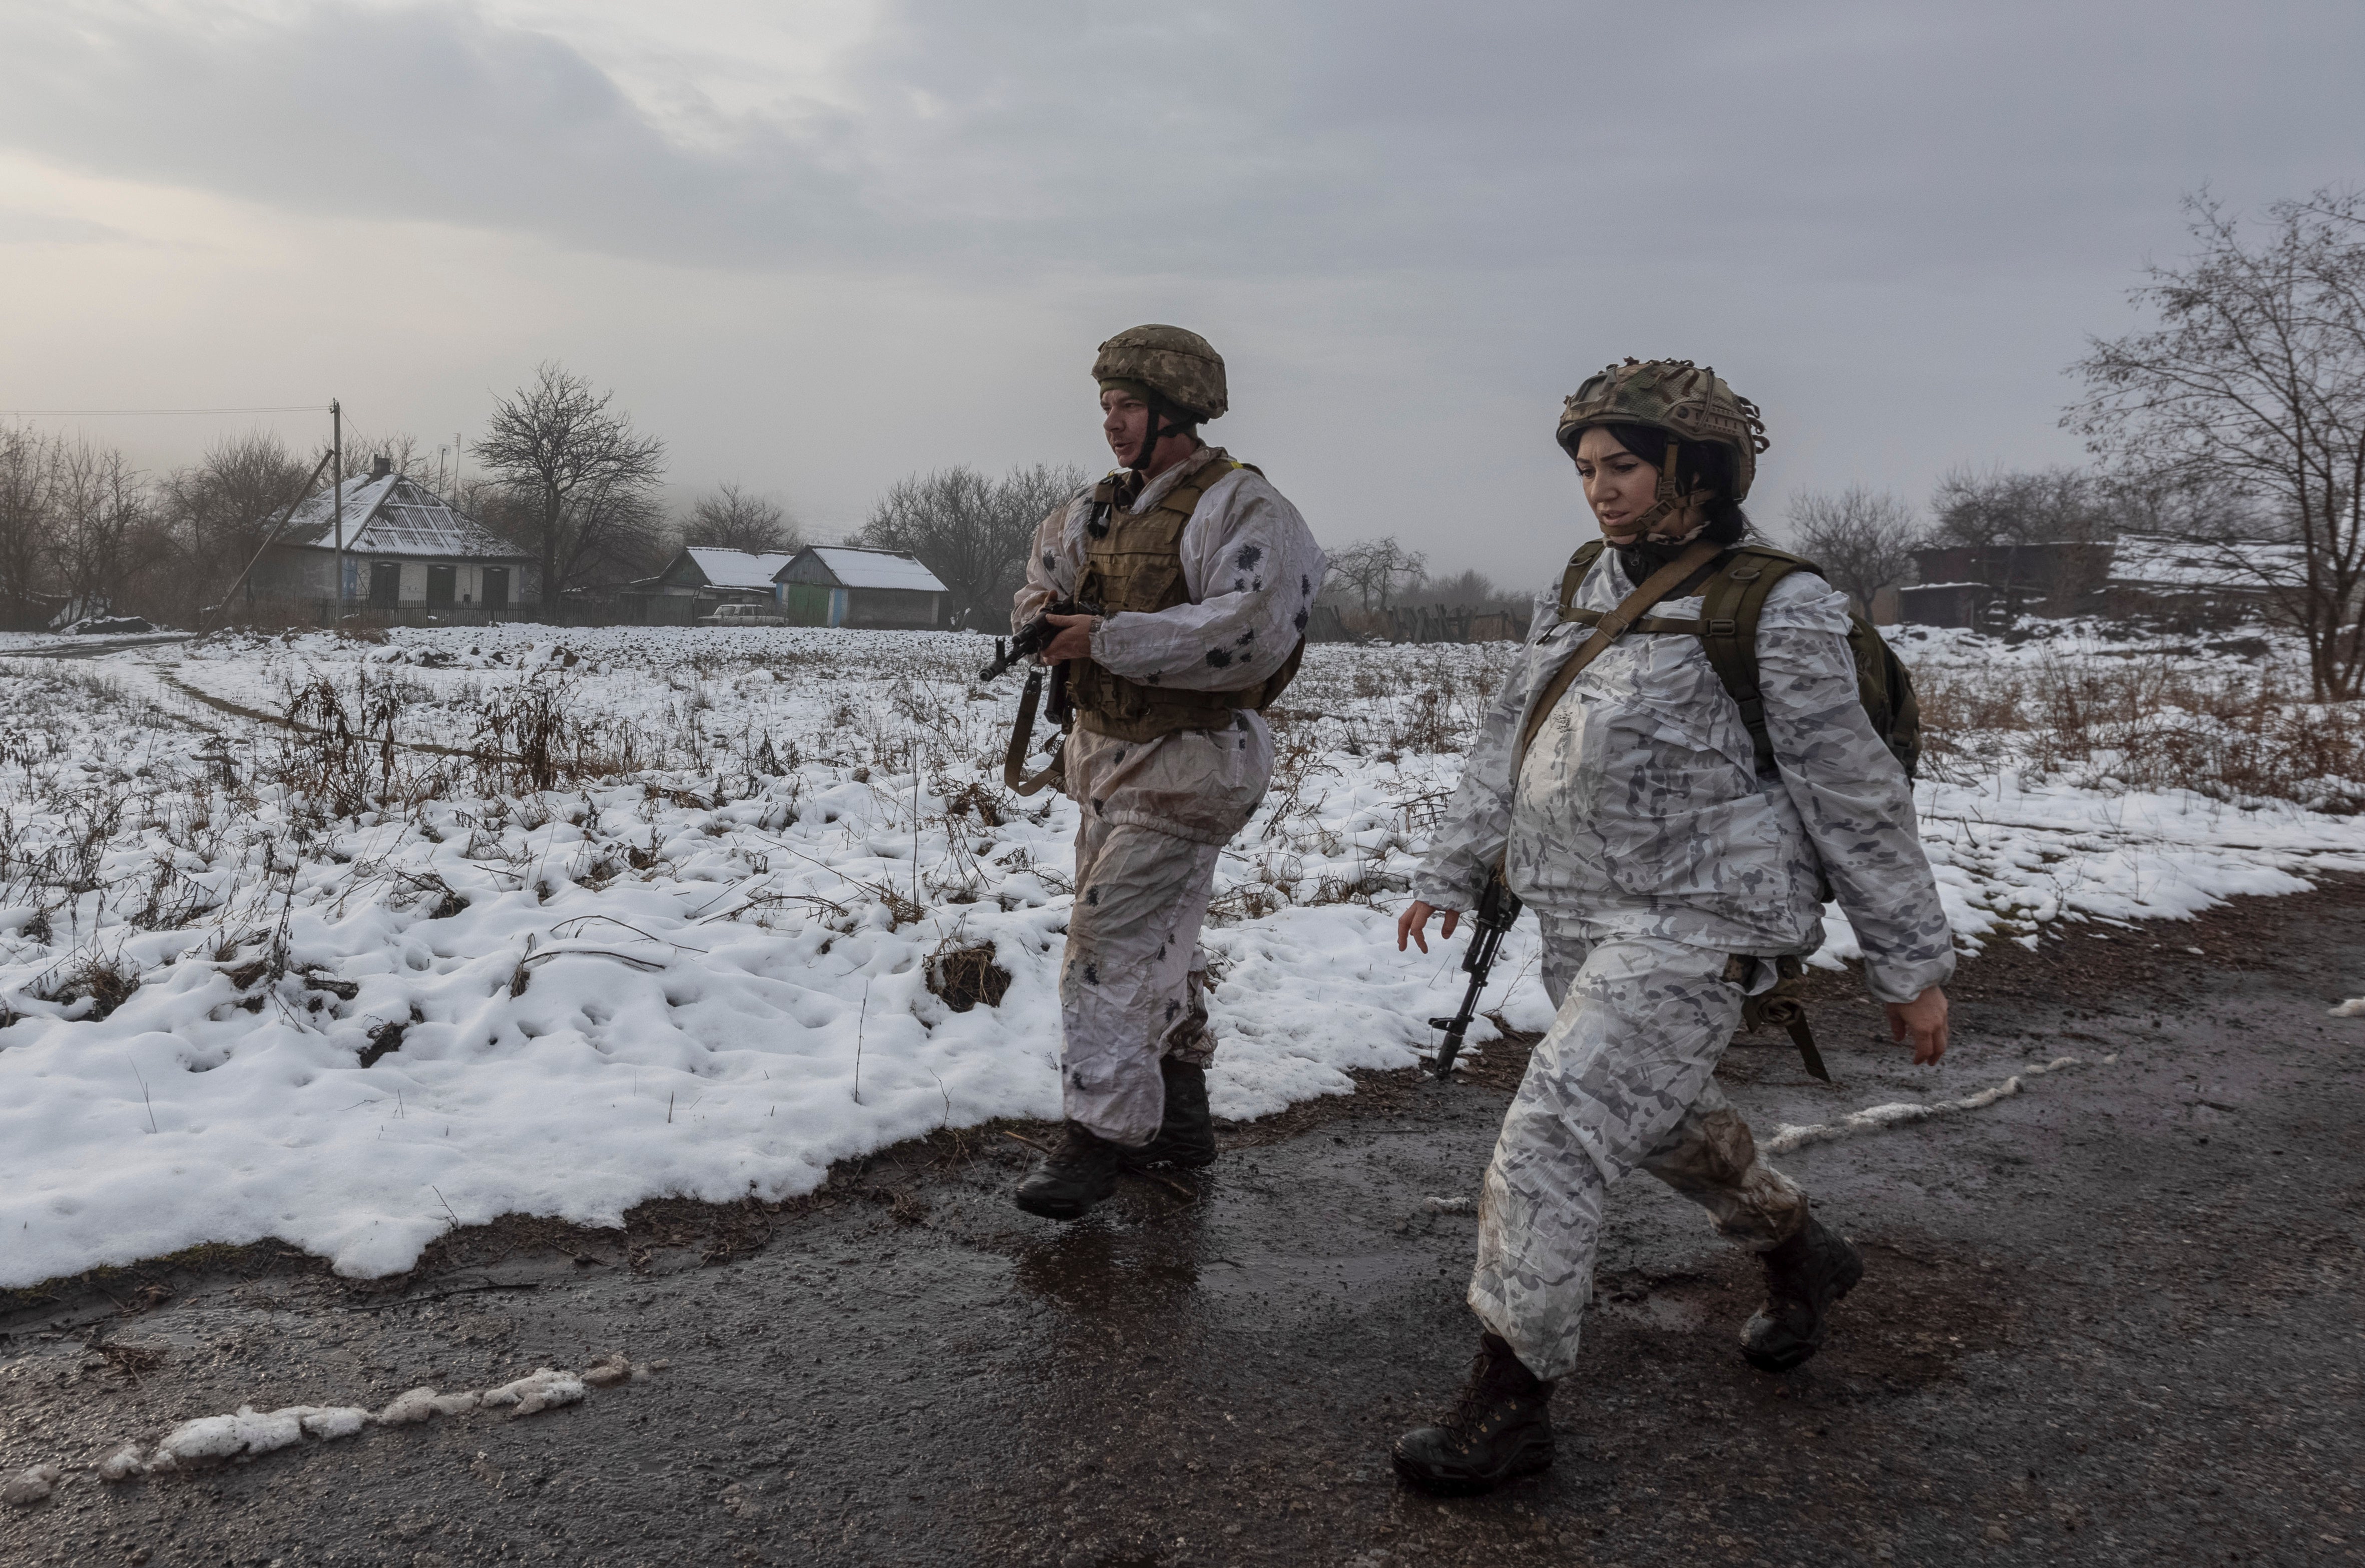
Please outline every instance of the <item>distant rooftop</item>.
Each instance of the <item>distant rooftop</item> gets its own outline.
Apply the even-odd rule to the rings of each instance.
[[[709,584],[716,588],[770,590],[778,574],[794,556],[787,553],[758,554],[729,548],[689,546],[684,552],[693,561]]]
[[[442,498],[405,475],[348,476],[342,487],[345,549],[350,553],[373,555],[449,558],[529,559],[528,554],[454,510]],[[278,543],[332,549],[335,543],[335,493],[325,489],[297,505]]]
[[[886,589],[936,592],[950,591],[927,567],[912,556],[890,552],[842,545],[810,547],[803,554],[814,557],[839,586],[850,588]]]
[[[2167,587],[2192,589],[2237,588],[2295,585],[2304,580],[2304,561],[2299,547],[2286,543],[2248,541],[2195,542],[2167,535],[2129,533],[2119,536],[2107,581],[2113,586]]]

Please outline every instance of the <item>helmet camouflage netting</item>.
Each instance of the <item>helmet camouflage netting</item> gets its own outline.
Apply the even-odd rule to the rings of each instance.
[[[1734,392],[1714,371],[1682,360],[1636,361],[1630,358],[1590,377],[1565,401],[1555,435],[1563,448],[1574,452],[1576,436],[1586,428],[1612,423],[1633,423],[1663,431],[1676,441],[1709,442],[1727,446],[1737,454],[1733,502],[1744,499],[1754,482],[1756,457],[1769,446],[1758,407]],[[1672,487],[1674,464],[1668,462],[1662,481],[1663,488]]]

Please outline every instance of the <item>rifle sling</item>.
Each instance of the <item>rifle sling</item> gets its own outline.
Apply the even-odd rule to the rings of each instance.
[[[1039,793],[1061,769],[1063,760],[1055,753],[1048,767],[1030,777],[1024,771],[1046,672],[1039,664],[1028,675],[1023,689],[1018,714],[1004,755],[1003,773],[1005,785],[1023,798]]]
[[[1511,759],[1509,779],[1514,791],[1526,754],[1534,738],[1577,676],[1618,638],[1636,627],[1650,608],[1683,584],[1693,573],[1722,553],[1720,545],[1701,540],[1641,583],[1612,610],[1595,617],[1572,613],[1571,620],[1592,620],[1594,633],[1558,670],[1530,708]]]

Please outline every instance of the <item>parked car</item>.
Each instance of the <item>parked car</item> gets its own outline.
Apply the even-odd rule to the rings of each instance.
[[[734,627],[755,626],[784,626],[791,623],[778,605],[768,603],[731,603],[718,606],[714,610],[697,619],[695,624],[706,626]]]

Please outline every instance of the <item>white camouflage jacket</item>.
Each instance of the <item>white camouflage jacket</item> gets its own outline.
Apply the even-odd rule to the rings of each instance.
[[[1261,474],[1237,467],[1204,491],[1179,541],[1189,602],[1153,613],[1122,612],[1101,619],[1091,636],[1091,658],[1119,676],[1181,689],[1233,690],[1261,683],[1278,671],[1302,636],[1327,571],[1327,559],[1297,510]],[[1067,792],[1111,821],[1130,822],[1201,842],[1222,844],[1245,824],[1270,779],[1273,756],[1271,732],[1261,716],[1243,710],[1226,732],[1187,731],[1142,743],[1094,745],[1082,730],[1070,748]],[[1013,627],[1022,627],[1053,600],[1071,595],[1082,570],[1093,502],[1089,487],[1047,517],[1037,529],[1025,585],[1014,598]],[[1221,448],[1204,447],[1147,484],[1130,510],[1140,514],[1207,463],[1227,460]]]
[[[1642,935],[1757,957],[1813,952],[1823,941],[1821,885],[1826,875],[1863,947],[1868,989],[1879,1000],[1904,1002],[1953,974],[1952,936],[1918,833],[1910,781],[1864,712],[1849,646],[1847,600],[1814,575],[1798,571],[1778,584],[1762,610],[1756,653],[1776,773],[1760,778],[1749,733],[1695,635],[1629,633],[1586,666],[1540,729],[1513,790],[1508,763],[1530,699],[1589,635],[1589,626],[1560,619],[1556,592],[1541,598],[1523,656],[1483,722],[1456,792],[1415,880],[1415,896],[1440,908],[1470,909],[1508,844],[1507,879],[1519,896],[1576,923],[1590,940]],[[1578,589],[1577,607],[1607,611],[1633,588],[1614,551],[1606,551]],[[1663,601],[1653,614],[1697,619],[1702,602],[1696,597]]]

